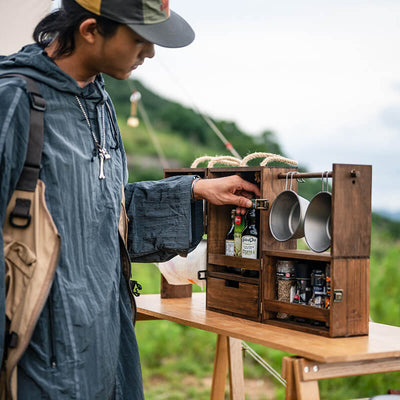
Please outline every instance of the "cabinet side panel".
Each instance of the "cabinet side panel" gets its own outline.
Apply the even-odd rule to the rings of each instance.
[[[331,303],[331,317],[330,336],[334,337],[362,335],[368,334],[369,312],[369,259],[334,259],[332,263],[332,291],[333,297]],[[343,299],[340,301],[334,301],[335,291],[343,291]]]
[[[333,171],[332,194],[332,217],[331,221],[332,239],[331,252],[333,257],[369,257],[370,253],[371,213],[371,182],[372,168],[368,165],[359,165],[333,164]],[[355,172],[358,176],[352,176],[351,171]]]

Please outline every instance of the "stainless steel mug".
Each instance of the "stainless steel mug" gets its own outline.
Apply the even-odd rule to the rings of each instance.
[[[285,190],[278,195],[272,204],[269,219],[269,224],[271,233],[274,238],[279,241],[286,241],[290,239],[296,239],[304,236],[304,220],[309,201],[302,197],[292,190],[292,182],[294,172],[289,172],[286,176]],[[290,186],[288,190],[288,180],[289,174],[291,175]]]
[[[314,196],[309,205],[305,216],[304,225],[304,233],[306,241],[311,250],[319,253],[327,250],[331,244],[331,210],[332,196],[328,189],[328,172],[322,173],[322,185],[321,192]],[[326,173],[326,188],[324,188],[324,176]]]

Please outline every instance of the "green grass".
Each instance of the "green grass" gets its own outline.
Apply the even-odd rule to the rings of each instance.
[[[174,400],[192,399],[201,400],[210,398],[210,378],[212,374],[216,335],[212,333],[166,321],[144,321],[137,323],[136,330],[141,358],[146,399],[151,400],[163,399]],[[376,322],[400,326],[400,242],[373,230],[372,239],[370,293],[370,316]],[[367,397],[386,393],[388,389],[400,389],[400,373],[387,373],[326,380],[319,383],[321,399],[333,400]],[[143,286],[143,294],[160,293],[160,272],[154,264],[133,264],[133,275]],[[275,386],[275,399],[284,400],[284,388],[276,381],[258,364],[249,356],[245,356],[244,361],[245,378],[268,380],[273,381]],[[277,370],[281,371],[281,360],[286,353],[249,343],[254,350]],[[259,400],[264,397],[250,397],[246,395],[247,400]],[[194,291],[200,291],[196,286]]]

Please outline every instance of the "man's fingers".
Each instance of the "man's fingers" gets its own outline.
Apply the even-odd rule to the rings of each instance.
[[[237,194],[237,195],[246,197],[247,199],[251,199],[255,197],[254,193],[253,192],[241,191],[235,194]]]
[[[242,196],[238,196],[234,195],[232,197],[232,204],[244,208],[248,208],[252,207],[252,201]]]
[[[237,207],[236,210],[237,213],[243,215],[245,215],[247,211],[247,209],[242,207]]]
[[[242,179],[241,184],[241,190],[254,193],[257,196],[261,196],[260,190],[259,189],[256,185],[251,183],[247,181]]]

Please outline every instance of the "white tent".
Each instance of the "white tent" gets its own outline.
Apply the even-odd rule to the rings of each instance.
[[[7,55],[17,51],[26,44],[33,42],[32,35],[34,29],[37,23],[47,14],[52,10],[52,0],[0,0],[0,55]]]

